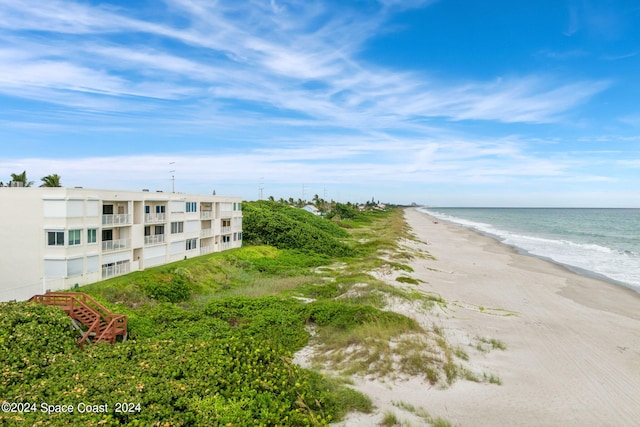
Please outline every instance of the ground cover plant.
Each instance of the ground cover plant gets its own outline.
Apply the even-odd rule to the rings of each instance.
[[[97,344],[78,349],[66,315],[59,309],[24,303],[0,303],[0,358],[3,362],[0,381],[0,400],[4,403],[22,404],[21,410],[0,413],[2,425],[324,425],[340,419],[348,410],[371,411],[371,400],[334,378],[292,363],[294,353],[310,343],[323,347],[328,358],[316,360],[325,370],[366,375],[375,369],[381,376],[396,371],[426,376],[431,382],[451,383],[459,372],[454,362],[455,351],[450,349],[437,329],[427,331],[411,319],[385,309],[390,297],[423,304],[444,303],[438,298],[384,284],[365,272],[387,265],[407,271],[401,262],[380,259],[380,252],[397,249],[397,238],[407,234],[401,210],[363,213],[351,210],[332,221],[274,202],[243,203],[245,247],[136,272],[80,288],[114,311],[129,315],[129,341],[115,345]],[[349,348],[356,349],[344,364],[338,361],[341,352]]]

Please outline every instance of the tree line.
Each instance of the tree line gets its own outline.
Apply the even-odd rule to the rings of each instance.
[[[5,185],[11,187],[13,186],[24,187],[32,187],[35,181],[30,181],[27,177],[26,170],[21,173],[11,173],[11,180]],[[57,174],[51,174],[41,178],[42,183],[39,187],[61,187],[61,177]],[[6,186],[0,181],[0,187]]]

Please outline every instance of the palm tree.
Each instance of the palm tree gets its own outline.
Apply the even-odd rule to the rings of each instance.
[[[61,177],[57,174],[53,174],[41,178],[42,183],[39,187],[61,187]]]
[[[11,174],[12,182],[17,183],[22,183],[24,187],[30,187],[32,186],[34,182],[33,181],[29,181],[27,180],[26,171],[24,171],[20,174]]]

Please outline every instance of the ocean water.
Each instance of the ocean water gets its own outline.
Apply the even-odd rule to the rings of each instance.
[[[438,218],[462,225],[493,237],[521,251],[562,264],[579,273],[600,277],[627,287],[640,293],[640,209],[512,208],[423,208],[422,210]]]

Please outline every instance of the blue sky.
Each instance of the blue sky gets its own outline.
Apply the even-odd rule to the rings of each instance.
[[[26,171],[37,186],[40,177],[57,172],[66,186],[139,190],[143,188],[170,191],[172,174],[178,192],[229,194],[255,201],[262,186],[264,197],[324,198],[345,201],[375,200],[443,206],[587,206],[640,207],[640,4],[635,0],[540,0],[536,1],[400,0],[307,1],[299,0],[220,1],[174,0],[106,1],[80,0],[0,0],[0,181],[8,181],[11,173]]]

